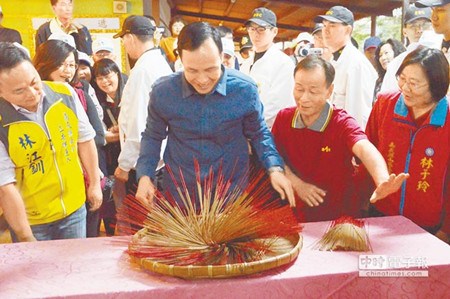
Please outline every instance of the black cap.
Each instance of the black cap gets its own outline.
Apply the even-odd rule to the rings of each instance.
[[[420,0],[422,1],[417,1],[415,4],[416,6],[421,8],[424,7],[431,7],[442,6],[450,3],[450,0]]]
[[[431,22],[431,12],[432,14],[431,8],[427,7],[423,7],[419,8],[414,5],[411,5],[407,8],[406,9],[404,19],[404,24],[407,24],[412,22],[418,19],[426,19]]]
[[[320,15],[314,18],[314,22],[319,23],[320,23],[324,20],[326,20],[335,23],[344,23],[344,24],[353,26],[354,21],[354,17],[352,12],[345,7],[341,6],[334,6],[327,11],[325,15]]]
[[[322,23],[316,23],[311,33],[311,35],[313,35],[318,32],[322,30],[324,26]]]
[[[250,36],[243,36],[240,43],[240,52],[245,49],[248,48],[252,48],[253,46],[253,45],[249,37]]]
[[[265,27],[269,26],[276,27],[277,20],[276,16],[273,11],[270,10],[264,7],[260,7],[253,10],[252,16],[249,20],[245,22],[245,25],[249,24],[247,23],[253,22],[260,26]]]
[[[113,36],[113,38],[123,37],[125,34],[129,33],[139,35],[152,35],[156,29],[156,26],[153,24],[149,18],[143,16],[139,16],[133,15],[126,18],[122,26],[122,30],[120,32]]]

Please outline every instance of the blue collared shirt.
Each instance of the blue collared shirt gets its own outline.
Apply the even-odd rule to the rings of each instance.
[[[180,72],[161,78],[154,84],[150,97],[148,112],[147,126],[142,136],[140,154],[136,168],[138,180],[144,174],[154,179],[162,140],[168,136],[167,145],[164,155],[164,162],[177,174],[181,170],[188,186],[193,186],[195,182],[194,160],[198,160],[201,170],[201,176],[205,178],[211,166],[216,176],[221,166],[224,179],[229,179],[236,184],[242,179],[246,180],[245,176],[249,166],[248,139],[254,151],[266,169],[275,166],[284,166],[283,160],[277,152],[270,132],[263,118],[263,108],[259,99],[257,86],[251,78],[237,71],[222,67],[222,75],[214,90],[210,94],[204,95],[198,94],[185,79],[184,74]],[[170,176],[165,175],[163,182],[163,188],[175,195]]]

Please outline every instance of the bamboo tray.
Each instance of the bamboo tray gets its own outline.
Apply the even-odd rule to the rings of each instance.
[[[253,274],[275,268],[289,263],[296,259],[303,245],[303,240],[301,235],[297,234],[286,237],[277,237],[271,248],[271,252],[265,256],[262,260],[252,262],[221,265],[211,265],[197,266],[193,265],[185,266],[178,266],[166,264],[147,258],[141,258],[131,257],[133,261],[140,265],[143,268],[149,271],[165,275],[179,277],[189,279],[212,278],[226,278]]]

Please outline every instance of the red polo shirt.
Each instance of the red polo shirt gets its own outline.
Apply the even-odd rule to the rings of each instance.
[[[316,207],[310,207],[297,198],[297,209],[307,222],[316,221],[333,220],[343,215],[358,216],[360,206],[356,199],[355,193],[353,158],[352,148],[357,141],[368,138],[354,119],[343,110],[334,107],[327,103],[317,121],[309,127],[305,127],[295,106],[282,110],[278,114],[272,130],[277,148],[291,170],[304,181],[317,186],[327,192],[323,203]]]

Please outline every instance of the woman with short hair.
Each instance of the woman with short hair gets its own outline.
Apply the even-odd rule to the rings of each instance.
[[[420,46],[406,57],[399,69],[397,74],[400,91],[386,94],[380,94],[372,110],[366,130],[367,137],[379,150],[387,162],[389,173],[407,172],[411,175],[399,191],[371,205],[369,213],[373,216],[383,216],[402,215],[408,218],[429,232],[448,242],[450,234],[450,209],[448,188],[450,180],[449,167],[450,139],[450,122],[449,103],[446,95],[449,85],[449,64],[443,53],[438,50]]]
[[[122,93],[128,77],[120,72],[118,65],[111,59],[105,58],[96,62],[92,69],[92,78],[91,82],[94,87],[98,99],[103,111],[103,122],[107,129],[105,136],[107,143],[105,146],[105,154],[107,174],[104,175],[113,176],[114,172],[118,165],[118,158],[121,149],[119,139],[119,130],[117,122],[120,111],[119,103],[122,97]],[[115,220],[116,210],[114,202],[105,200],[100,210],[100,218],[103,219],[105,229],[107,235],[114,235],[116,219]]]
[[[105,143],[105,139],[103,127],[95,105],[88,93],[88,82],[79,80],[77,72],[79,62],[77,50],[69,44],[60,40],[48,40],[38,46],[33,62],[36,69],[43,80],[65,83],[75,90],[76,94],[81,102],[90,122],[96,133],[95,139],[99,160],[99,167],[102,172],[105,172],[104,166],[104,159],[103,146]],[[98,236],[98,211],[89,211],[87,217],[87,237],[93,237]]]
[[[402,52],[406,51],[406,49],[401,42],[395,39],[390,38],[391,39],[381,42],[375,51],[375,62],[374,66],[378,74],[378,77],[376,81],[374,92],[374,103],[377,96],[380,91],[382,83],[388,67],[389,63]]]

